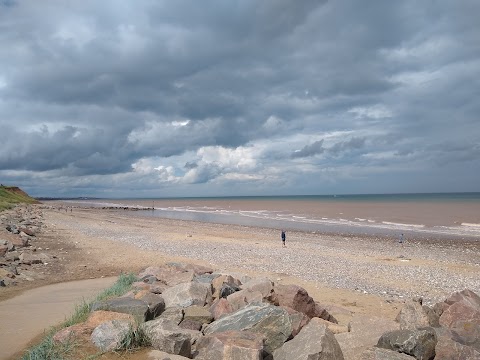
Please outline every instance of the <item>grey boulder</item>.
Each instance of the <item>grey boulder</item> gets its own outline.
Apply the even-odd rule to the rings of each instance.
[[[435,356],[435,349],[437,342],[437,337],[434,329],[430,327],[425,328],[410,330],[399,330],[388,332],[382,335],[378,341],[377,347],[388,349],[407,354],[412,356],[419,360],[432,360]]]
[[[201,360],[263,360],[263,335],[247,331],[226,331],[205,336],[201,338],[196,346],[195,360]]]
[[[299,333],[296,337],[286,343],[281,347],[273,352],[273,360],[279,360],[344,360],[344,357],[340,347],[332,332],[317,318],[313,318]]]
[[[91,340],[94,345],[102,351],[111,351],[123,348],[124,341],[127,335],[131,328],[131,323],[127,320],[112,320],[103,323],[96,327],[93,331],[91,335]]]
[[[189,282],[185,283],[182,283],[167,289],[161,294],[165,302],[165,306],[168,308],[169,307],[177,306],[185,308],[194,305],[203,306],[206,304],[211,302],[212,296],[211,290],[211,286],[207,284],[194,282]]]
[[[282,345],[290,336],[292,332],[292,324],[288,312],[282,308],[266,304],[261,304],[257,305],[249,305],[231,314],[226,315],[205,327],[204,334],[206,335],[233,330],[239,331],[246,330],[261,334],[265,337],[265,344],[267,351],[271,352]]]

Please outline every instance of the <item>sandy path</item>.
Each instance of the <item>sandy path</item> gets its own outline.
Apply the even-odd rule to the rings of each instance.
[[[0,360],[10,359],[16,353],[20,351],[34,338],[47,329],[62,322],[73,313],[77,304],[81,304],[83,300],[89,300],[110,286],[115,282],[116,277],[84,280],[50,285],[29,290],[18,296],[0,303]]]

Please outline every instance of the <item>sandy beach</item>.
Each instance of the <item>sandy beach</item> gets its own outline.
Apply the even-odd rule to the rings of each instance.
[[[137,272],[147,266],[168,261],[187,261],[208,264],[216,268],[251,273],[270,274],[277,278],[295,278],[306,283],[306,287],[319,290],[328,289],[348,294],[353,297],[360,295],[371,295],[390,301],[422,296],[426,302],[434,302],[442,299],[450,293],[467,288],[480,292],[480,242],[476,241],[408,239],[403,245],[390,238],[362,236],[346,236],[301,232],[287,232],[287,248],[281,248],[280,232],[274,229],[155,218],[136,217],[132,211],[116,211],[91,208],[74,208],[72,213],[45,208],[44,212],[46,226],[37,246],[45,252],[58,252],[58,258],[51,275],[46,265],[45,281],[55,282],[115,275],[121,272]],[[322,299],[335,302],[335,297]]]
[[[123,272],[138,272],[146,267],[172,261],[190,262],[211,266],[220,270],[243,273],[254,276],[265,275],[279,283],[295,283],[304,287],[315,300],[328,305],[337,305],[347,309],[353,314],[380,317],[393,320],[406,299],[421,296],[427,304],[443,300],[448,294],[468,288],[480,294],[480,242],[476,241],[408,239],[403,245],[390,238],[363,236],[349,236],[287,231],[287,247],[281,247],[280,231],[269,228],[253,227],[156,218],[140,217],[130,210],[108,210],[97,208],[74,208],[70,211],[58,210],[49,204],[42,205],[44,216],[44,227],[34,243],[38,250],[51,256],[53,261],[42,267],[40,276],[37,280],[1,289],[0,300],[11,298],[27,289],[53,283],[75,280],[115,276]]]

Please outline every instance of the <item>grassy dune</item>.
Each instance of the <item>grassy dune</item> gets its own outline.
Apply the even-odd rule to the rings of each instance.
[[[0,211],[11,208],[16,204],[21,203],[37,203],[37,200],[33,199],[26,193],[17,187],[11,186],[5,186],[1,185],[0,188]]]

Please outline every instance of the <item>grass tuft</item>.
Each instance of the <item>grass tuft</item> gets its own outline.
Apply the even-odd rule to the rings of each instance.
[[[125,350],[134,350],[143,347],[150,346],[150,341],[142,328],[137,326],[135,329],[132,325],[129,331],[125,336],[122,342],[120,349]]]
[[[74,350],[76,344],[72,339],[64,343],[55,343],[53,340],[53,336],[55,335],[56,329],[51,329],[41,343],[34,347],[25,354],[22,358],[22,360],[63,360],[69,354]]]

